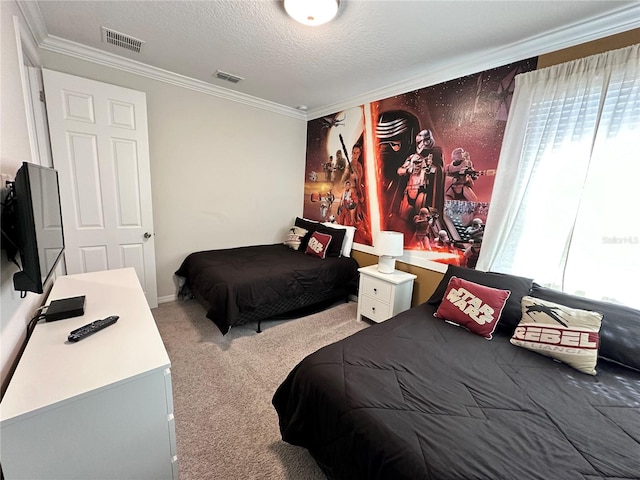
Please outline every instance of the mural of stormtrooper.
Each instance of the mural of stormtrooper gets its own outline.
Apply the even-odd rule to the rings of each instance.
[[[465,233],[474,241],[482,241],[484,230],[484,225],[482,219],[478,218],[474,218],[469,226],[465,229]]]
[[[407,220],[412,219],[424,207],[435,208],[438,212],[442,211],[443,203],[442,188],[442,152],[439,147],[435,147],[433,133],[426,129],[419,132],[416,137],[416,153],[410,155],[397,170],[398,176],[407,176],[407,180],[399,210],[401,217]]]
[[[478,260],[483,238],[484,230],[484,222],[479,218],[474,218],[471,224],[466,228],[465,232],[470,238],[471,244],[465,249],[463,257],[464,266],[468,268],[475,268]]]
[[[424,250],[431,250],[431,243],[436,237],[435,232],[436,228],[435,225],[439,215],[434,209],[424,207],[419,210],[418,215],[414,216],[413,221],[415,228],[415,232],[412,240],[413,244]]]
[[[447,188],[445,193],[445,197],[450,200],[463,200],[477,203],[478,199],[473,189],[474,181],[478,178],[479,174],[474,168],[469,153],[462,148],[458,147],[452,151],[451,157],[452,161],[447,166],[445,170],[447,176],[453,179]]]
[[[385,220],[385,228],[408,232],[413,231],[413,219],[423,207],[435,208],[441,214],[444,206],[444,182],[442,149],[435,145],[433,132],[428,129],[418,130],[419,124],[416,118],[408,112],[392,111],[380,115],[376,131],[379,154],[383,164],[384,209],[387,213]]]
[[[327,217],[328,211],[328,203],[325,201],[327,200],[323,200],[320,205],[320,214],[323,219]]]
[[[335,200],[335,196],[330,189],[326,194],[322,193],[313,193],[309,196],[312,203],[320,202],[320,215],[324,220],[327,216],[332,214],[332,207]]]
[[[408,176],[407,182],[402,199],[399,212],[402,217],[406,219],[412,217],[427,205],[431,206],[432,195],[433,189],[429,187],[433,184],[433,179],[437,170],[433,163],[433,154],[428,154],[427,157],[423,157],[417,153],[410,156],[403,165],[398,168],[397,173],[401,176]]]
[[[452,240],[450,239],[447,231],[443,229],[438,232],[438,238],[435,240],[434,245],[438,250],[453,252],[454,250],[454,245]]]

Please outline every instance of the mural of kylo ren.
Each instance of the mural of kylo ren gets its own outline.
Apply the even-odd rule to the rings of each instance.
[[[378,147],[378,160],[383,167],[381,186],[382,211],[381,219],[382,229],[406,232],[410,230],[420,214],[425,209],[431,213],[431,220],[426,236],[434,240],[442,227],[438,219],[444,208],[444,161],[442,148],[436,145],[433,132],[429,129],[420,129],[418,119],[408,111],[389,111],[379,115],[375,130]],[[411,236],[405,235],[405,244],[410,245]]]
[[[506,121],[517,74],[534,69],[538,60],[533,58],[452,80],[370,103],[375,147],[375,159],[380,228],[404,233],[405,250],[423,250],[425,259],[474,267],[480,251]]]

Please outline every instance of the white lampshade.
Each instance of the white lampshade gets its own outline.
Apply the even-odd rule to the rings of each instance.
[[[338,12],[339,0],[284,0],[284,6],[287,13],[295,20],[303,24],[311,26],[317,26],[328,22],[334,18]]]
[[[375,236],[374,247],[374,252],[379,256],[378,271],[385,273],[393,273],[395,270],[395,257],[403,256],[404,250],[404,236],[401,232],[385,231],[381,231]]]

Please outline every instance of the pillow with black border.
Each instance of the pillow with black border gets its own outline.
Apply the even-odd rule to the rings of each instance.
[[[602,325],[600,331],[600,341],[599,356],[604,359],[640,371],[640,310],[608,302],[594,300],[569,294],[533,283],[531,296],[574,308],[599,312],[603,314]]]
[[[322,226],[323,225],[329,228],[336,229],[344,230],[345,232],[343,243],[342,242],[341,256],[347,257],[351,257],[351,251],[353,246],[356,227],[352,226],[344,226],[340,224],[328,222],[322,222]]]
[[[312,235],[305,250],[305,254],[313,256],[322,259],[326,258],[328,250],[333,240],[332,236],[328,234],[323,233],[316,231]]]
[[[331,257],[340,257],[342,254],[342,245],[344,238],[346,234],[346,230],[327,227],[321,224],[316,226],[315,231],[332,236],[332,241],[330,242],[326,256]]]
[[[453,276],[450,280],[443,299],[434,315],[434,316],[463,327],[472,332],[490,340],[499,321],[506,302],[510,295],[510,290],[498,289],[475,283]]]
[[[519,322],[521,318],[521,301],[523,296],[530,294],[533,282],[533,279],[513,275],[494,272],[487,272],[458,266],[449,264],[444,276],[427,302],[428,304],[437,305],[441,302],[451,277],[455,276],[469,281],[494,288],[511,291],[511,295],[508,298],[500,320],[498,326],[505,327],[512,332]]]
[[[596,366],[598,358],[599,336],[603,315],[598,312],[572,308],[565,305],[543,300],[537,297],[526,296],[522,297],[522,318],[515,330],[510,340],[512,344],[558,360],[581,372],[592,375],[596,375]]]

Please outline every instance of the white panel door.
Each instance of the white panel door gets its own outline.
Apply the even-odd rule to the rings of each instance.
[[[59,171],[67,272],[71,274],[130,267],[135,269],[151,308],[157,307],[157,291],[151,194],[150,167],[145,93],[49,70],[43,69],[49,125],[54,166]]]

